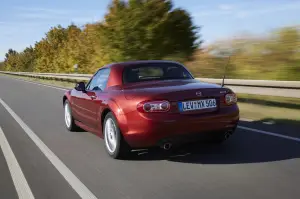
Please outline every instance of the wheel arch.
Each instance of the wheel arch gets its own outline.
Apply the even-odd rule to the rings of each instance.
[[[113,113],[109,107],[106,108],[102,111],[100,119],[101,121],[101,126],[103,129],[104,118],[105,120],[106,115],[110,112],[112,112]],[[102,133],[103,135],[103,130]]]
[[[64,93],[63,100],[63,106],[65,102],[67,99],[71,104],[70,97],[71,97],[70,94],[71,91],[68,91]]]
[[[63,104],[64,106],[66,99],[67,101],[67,98],[64,94],[63,99]]]
[[[119,108],[119,107],[114,100],[109,100],[107,108],[106,106],[101,113],[100,117],[101,127],[101,131],[103,136],[103,129],[104,121],[106,116],[110,111],[113,114],[117,121],[122,134],[123,134],[124,130],[124,125],[122,125],[126,119],[123,112],[121,108]]]

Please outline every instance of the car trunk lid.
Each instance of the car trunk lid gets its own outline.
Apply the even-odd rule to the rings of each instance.
[[[221,99],[229,89],[223,88],[219,85],[215,84],[204,83],[194,79],[190,80],[176,80],[143,82],[132,84],[124,87],[124,94],[127,100],[131,100],[140,101],[138,102],[149,100],[168,100],[171,104],[171,108],[170,112],[179,112],[183,114],[208,112],[217,111],[222,103]],[[187,111],[182,111],[182,102],[189,102],[192,106],[196,103],[202,103],[197,100],[206,100],[207,99],[215,100],[216,104],[216,108],[207,108],[199,110]],[[198,101],[193,103],[189,101]],[[203,103],[207,103],[206,101]]]

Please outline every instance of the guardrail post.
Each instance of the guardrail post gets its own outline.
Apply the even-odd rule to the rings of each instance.
[[[76,64],[72,67],[74,68],[74,72],[77,73],[78,73],[78,64]]]

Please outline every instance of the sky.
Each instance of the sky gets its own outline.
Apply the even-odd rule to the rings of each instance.
[[[191,15],[195,24],[202,27],[200,33],[205,44],[211,43],[217,40],[224,39],[241,34],[264,34],[281,27],[293,25],[300,25],[300,0],[173,0],[175,7],[180,7],[186,9]],[[53,0],[49,1],[39,0],[10,0],[6,1],[2,1],[0,5],[0,60],[4,60],[5,53],[11,48],[15,50],[20,51],[40,40],[51,27],[58,25],[66,26],[73,22],[79,26],[89,22],[95,22],[101,20],[106,12],[108,4],[112,0],[86,0],[82,1],[70,0]]]

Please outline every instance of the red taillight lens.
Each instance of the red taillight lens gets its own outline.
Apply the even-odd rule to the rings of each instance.
[[[232,93],[228,94],[226,94],[225,97],[225,104],[227,105],[231,105],[237,103],[237,98],[236,94]]]
[[[137,107],[138,111],[143,112],[166,112],[170,110],[170,103],[167,101],[149,101],[145,102],[142,102],[137,105]]]

